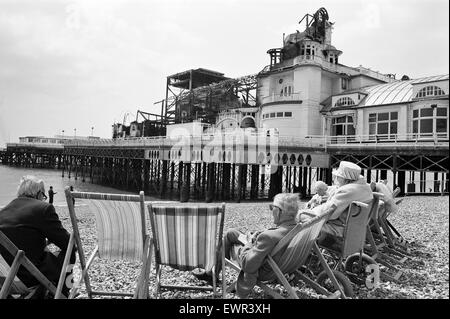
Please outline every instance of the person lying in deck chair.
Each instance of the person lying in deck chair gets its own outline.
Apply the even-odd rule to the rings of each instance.
[[[372,190],[361,174],[361,168],[357,165],[351,162],[341,161],[338,169],[332,173],[336,179],[337,188],[335,192],[326,203],[318,206],[311,210],[300,210],[298,218],[299,222],[304,222],[326,210],[333,211],[327,222],[323,226],[318,239],[319,242],[325,240],[328,236],[337,237],[342,237],[344,232],[344,227],[347,216],[347,209],[353,201],[368,202],[373,199]]]
[[[238,263],[242,270],[237,280],[236,291],[240,298],[245,298],[250,294],[258,279],[262,280],[270,274],[272,274],[272,269],[265,261],[266,258],[281,239],[293,229],[296,225],[295,219],[298,209],[298,196],[294,194],[278,194],[274,197],[273,204],[269,204],[273,215],[273,220],[275,227],[264,230],[265,231],[255,233],[251,236],[245,235],[236,229],[231,229],[226,232],[224,239],[225,258],[233,260]],[[279,251],[273,258],[276,263],[284,251]],[[196,276],[204,280],[206,276],[212,277],[212,274],[204,273]],[[221,269],[218,265],[217,269]]]
[[[13,200],[0,211],[0,230],[20,249],[24,251],[26,255],[37,268],[52,282],[56,285],[58,283],[66,252],[69,241],[70,235],[62,225],[53,205],[44,202],[46,198],[44,182],[34,176],[29,175],[22,177],[17,193],[18,197]],[[20,267],[17,275],[24,284],[29,287],[38,285],[39,283],[34,276],[23,267]],[[9,264],[13,262],[12,257],[7,251],[0,246],[0,253]],[[47,247],[49,241],[60,248],[59,254],[50,252]],[[65,283],[61,292],[68,297],[69,288]],[[76,258],[75,253],[75,249],[71,253],[70,263],[74,265]],[[42,288],[39,297],[44,297],[46,290]],[[66,278],[72,273],[67,272]]]

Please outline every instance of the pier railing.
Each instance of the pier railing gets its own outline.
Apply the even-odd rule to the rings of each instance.
[[[257,140],[259,143],[263,142],[267,144],[277,144],[277,146],[294,147],[308,147],[325,150],[329,147],[334,147],[344,146],[349,147],[354,146],[359,147],[407,146],[430,145],[446,145],[448,148],[449,137],[447,133],[427,134],[419,134],[415,133],[403,134],[337,136],[328,136],[314,135],[302,137],[275,135],[270,135],[259,133],[252,133],[238,134],[229,133],[225,134],[207,134],[195,136],[189,135],[167,137],[163,136],[130,138],[103,139],[91,140],[74,140],[66,141],[65,145],[71,147],[127,147],[131,148],[138,147],[170,147],[186,143],[198,145],[213,144],[219,144],[234,145],[242,143],[250,144]]]

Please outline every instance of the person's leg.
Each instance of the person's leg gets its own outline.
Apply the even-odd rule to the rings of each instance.
[[[235,229],[230,229],[225,233],[223,245],[225,252],[225,258],[229,259],[231,255],[232,248],[236,245],[242,245],[239,239],[239,235],[243,234],[239,230]],[[208,281],[212,280],[212,270],[206,270],[208,271],[202,270],[204,271],[193,272],[193,275],[202,280],[208,280]],[[216,278],[218,278],[222,267],[221,257],[222,251],[220,246],[216,256]]]
[[[62,268],[65,256],[66,255],[60,252],[53,253],[47,250],[46,255],[43,263],[41,264],[39,268],[42,273],[56,286],[57,286]],[[66,271],[64,284],[62,290],[62,295],[68,296],[71,288],[67,286],[68,277],[72,275],[73,269],[70,268],[67,272]]]

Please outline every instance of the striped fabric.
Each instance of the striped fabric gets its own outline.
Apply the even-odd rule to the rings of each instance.
[[[290,242],[287,247],[285,251],[279,260],[278,265],[283,273],[290,273],[294,271],[304,264],[311,251],[312,246],[319,234],[322,227],[326,220],[326,218],[321,218],[319,221],[313,224],[308,227],[302,229]]]
[[[286,247],[280,258],[277,258],[277,264],[282,273],[292,273],[304,264],[311,251],[313,243],[314,243],[318,236],[322,227],[328,218],[330,213],[323,212],[323,213],[317,216],[305,223],[299,224],[286,235],[277,245],[272,251],[271,256],[275,256],[280,251]],[[264,278],[268,281],[276,279],[275,273],[273,273],[271,278]]]
[[[0,288],[2,287],[1,283],[3,283],[10,271],[10,267],[4,258],[0,255]],[[19,292],[26,292],[29,290],[28,289],[18,277],[16,276],[14,279],[12,286],[12,291]]]
[[[152,207],[151,218],[153,218],[153,224],[155,229],[152,229],[156,244],[159,263],[163,265],[167,265],[173,268],[186,271],[198,268],[203,268],[209,271],[214,264],[217,241],[218,220],[221,207]]]
[[[99,257],[112,260],[115,259],[135,261],[141,261],[143,252],[142,222],[139,202],[135,202],[111,200],[88,200],[86,203],[91,211],[95,214],[97,231],[97,240],[99,248]]]

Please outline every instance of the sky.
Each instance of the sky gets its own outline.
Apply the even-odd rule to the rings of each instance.
[[[165,98],[166,76],[198,67],[214,70],[233,78],[257,73],[270,63],[267,49],[282,47],[282,35],[304,30],[297,24],[306,12],[312,14],[321,7],[325,7],[334,26],[332,44],[343,52],[339,62],[349,66],[364,66],[383,73],[394,73],[399,78],[405,74],[413,78],[449,73],[449,0],[443,0],[219,0],[82,0],[76,1],[54,0],[0,0],[0,148],[9,142],[17,142],[20,136],[54,136],[59,134],[83,136],[93,135],[111,139],[113,123],[134,120],[137,110],[160,113],[160,106],[153,104]]]

